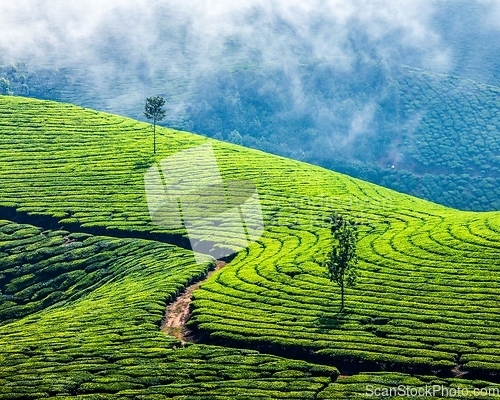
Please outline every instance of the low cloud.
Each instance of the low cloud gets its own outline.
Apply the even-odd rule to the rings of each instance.
[[[110,0],[105,2],[94,0],[68,3],[62,0],[43,1],[39,0],[21,0],[14,2],[3,2],[0,6],[0,48],[5,59],[33,58],[60,66],[106,62],[106,50],[116,50],[113,46],[123,46],[128,52],[122,56],[128,60],[150,58],[158,51],[171,51],[171,59],[174,63],[195,62],[190,68],[203,70],[223,61],[220,57],[228,54],[228,42],[237,42],[236,56],[247,56],[252,52],[258,53],[264,62],[298,63],[304,56],[327,60],[344,67],[353,53],[351,42],[353,28],[364,33],[376,45],[375,50],[382,54],[391,52],[392,48],[384,48],[383,42],[392,36],[397,36],[397,46],[420,52],[423,64],[445,58],[439,51],[439,37],[428,24],[434,9],[434,2],[424,0],[419,2],[408,1],[394,2],[389,0],[372,2],[360,1],[318,1],[306,2],[295,0],[272,2],[257,0],[242,3],[227,1],[208,2],[196,0],[182,1],[133,0],[129,1]]]

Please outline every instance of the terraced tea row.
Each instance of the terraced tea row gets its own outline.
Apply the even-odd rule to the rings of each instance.
[[[398,373],[385,373],[362,373],[358,375],[341,377],[318,395],[317,399],[396,399],[400,400],[409,398],[426,399],[458,398],[463,399],[486,399],[490,400],[497,399],[500,394],[500,385],[478,380],[448,379],[438,378],[434,376],[418,375],[410,375]]]
[[[259,354],[253,351],[194,345],[181,347],[179,341],[158,331],[165,305],[190,281],[205,273],[211,262],[208,258],[204,264],[195,264],[192,256],[173,246],[145,240],[108,238],[49,231],[43,232],[36,227],[0,221],[0,261],[2,284],[0,343],[0,399],[23,399],[53,396],[73,396],[86,399],[92,394],[101,398],[130,398],[164,396],[171,398],[202,398],[243,394],[243,398],[312,398],[337,376],[335,368]],[[17,320],[6,320],[6,315]]]
[[[422,113],[422,118],[416,131],[401,144],[401,149],[408,148],[413,161],[418,163],[420,168],[431,167],[428,169],[445,167],[456,172],[476,174],[480,170],[484,175],[498,177],[500,171],[500,141],[498,135],[498,129],[500,125],[500,113],[498,98],[500,91],[498,87],[490,86],[463,79],[429,73],[409,68],[401,84],[408,89],[403,92],[404,118],[414,117],[416,109]],[[418,142],[418,146],[411,145]]]

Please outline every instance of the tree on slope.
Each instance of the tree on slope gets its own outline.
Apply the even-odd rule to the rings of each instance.
[[[156,126],[157,122],[161,121],[165,116],[165,111],[163,107],[165,103],[165,99],[159,96],[149,97],[146,99],[145,110],[144,114],[147,119],[153,120],[154,146],[154,155],[156,152]]]
[[[334,215],[331,219],[331,230],[334,240],[332,248],[325,263],[329,273],[330,280],[340,286],[341,290],[341,302],[340,313],[344,310],[345,299],[345,287],[354,287],[356,282],[358,259],[356,245],[357,247],[358,233],[355,223],[347,220],[343,216]]]

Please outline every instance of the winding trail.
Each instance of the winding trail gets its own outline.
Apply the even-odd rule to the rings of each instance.
[[[162,332],[175,337],[185,343],[194,341],[192,337],[191,332],[186,326],[186,323],[190,320],[192,309],[191,311],[192,294],[201,284],[211,277],[214,273],[227,265],[227,263],[223,261],[217,260],[215,268],[213,270],[209,271],[205,278],[187,287],[184,292],[177,297],[174,301],[167,306],[166,310],[165,317],[160,328]]]
[[[363,365],[358,362],[337,360],[334,362],[316,357],[312,354],[302,351],[297,351],[291,348],[273,348],[265,343],[255,346],[227,341],[223,343],[211,340],[210,336],[201,332],[193,332],[185,326],[192,316],[192,294],[216,272],[225,267],[233,258],[229,258],[225,261],[217,260],[214,268],[199,280],[188,286],[167,306],[164,318],[160,327],[161,331],[180,340],[182,344],[187,343],[197,343],[210,344],[239,349],[243,348],[256,350],[263,354],[267,354],[294,360],[301,360],[317,364],[332,365],[338,368],[341,372],[337,379],[342,380],[364,373],[395,372],[410,374],[415,373],[399,367],[391,368],[386,370],[377,365]],[[100,236],[123,238],[133,238],[157,241],[174,245],[191,251],[190,243],[186,243],[184,238],[178,235],[167,235],[143,233],[139,232],[134,234],[116,229],[110,230],[98,227],[83,227],[78,224],[65,224],[67,227],[62,226],[57,218],[44,215],[31,215],[27,213],[18,211],[15,207],[0,207],[0,215],[6,219],[18,223],[35,225],[47,230],[55,231],[63,229]],[[452,377],[462,379],[477,379],[488,380],[492,382],[500,382],[500,376],[474,376],[469,374],[461,369],[462,365],[459,361],[455,367],[449,371],[451,375],[446,374],[442,377]],[[429,375],[440,376],[434,371],[425,371]],[[65,238],[69,244],[70,239]]]
[[[207,338],[202,335],[197,335],[185,326],[191,317],[192,313],[191,305],[192,301],[192,294],[196,290],[215,273],[226,266],[227,262],[218,259],[214,269],[209,271],[205,277],[198,281],[188,286],[177,296],[173,302],[167,305],[165,315],[160,328],[161,331],[180,340],[183,344],[188,342],[195,343],[204,343],[208,344],[211,342],[204,342]],[[384,371],[384,369],[369,367],[365,368],[361,365],[355,365],[349,362],[338,361],[335,365],[341,372],[337,379],[341,380],[350,378],[361,373],[380,372]],[[262,353],[266,353],[287,358],[304,360],[310,362],[322,364],[326,362],[318,359],[312,359],[296,354],[283,354],[281,351],[277,353],[269,348],[263,349],[257,346],[256,350]],[[451,372],[451,377],[467,379],[467,374],[460,369],[460,365],[457,364]],[[230,347],[241,348],[241,345],[227,343],[223,346]],[[389,369],[388,371],[397,372],[408,373],[397,368],[393,370]],[[332,365],[330,362],[325,364]],[[210,343],[215,344],[221,345],[218,343]]]

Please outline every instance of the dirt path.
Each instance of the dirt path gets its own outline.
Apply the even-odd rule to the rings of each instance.
[[[187,287],[184,292],[175,299],[174,302],[167,306],[165,317],[160,329],[167,334],[175,337],[182,341],[183,343],[191,341],[190,336],[190,331],[186,328],[186,324],[191,316],[191,312],[190,308],[192,297],[192,293],[204,282],[217,271],[223,268],[227,264],[222,261],[217,261],[215,269],[209,272],[205,278]]]
[[[217,271],[225,267],[227,263],[223,261],[216,261],[216,265],[214,269],[207,274],[203,279],[189,286],[171,303],[167,306],[165,316],[160,328],[161,331],[180,340],[183,344],[187,342],[194,342],[192,332],[185,326],[191,316],[191,309],[192,295],[194,291]],[[336,367],[345,372],[338,375],[338,380],[347,379],[363,373],[382,372],[382,369],[365,369],[360,365],[357,369],[351,365],[344,365],[341,363],[336,363]],[[457,364],[451,372],[454,378],[468,379],[467,373],[461,370],[461,366]],[[281,352],[276,353],[271,351],[270,353],[282,357],[292,357]],[[299,358],[314,363],[318,361],[299,357]],[[202,341],[202,343],[208,344],[209,342]],[[396,369],[392,372],[401,372]],[[269,348],[265,351],[269,354]]]

